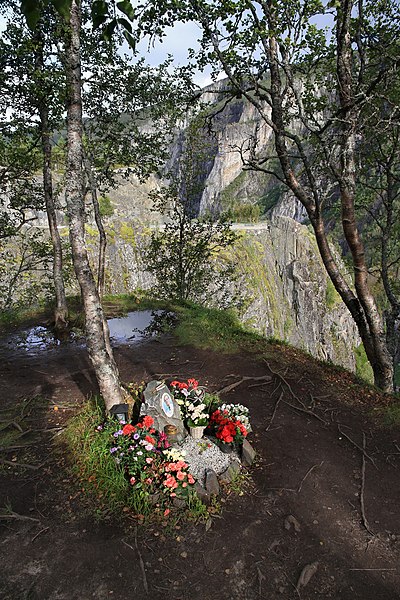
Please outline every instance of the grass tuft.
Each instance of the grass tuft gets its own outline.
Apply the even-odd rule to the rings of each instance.
[[[148,497],[140,492],[133,494],[131,488],[122,471],[117,468],[114,460],[109,450],[109,431],[99,431],[95,428],[104,421],[104,406],[98,398],[90,399],[80,412],[71,419],[65,432],[65,437],[72,461],[74,471],[86,492],[96,500],[97,505],[95,513],[100,518],[103,510],[116,516],[125,510],[131,510],[138,515],[148,516],[151,508],[149,502]]]

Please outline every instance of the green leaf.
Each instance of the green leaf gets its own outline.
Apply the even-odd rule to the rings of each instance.
[[[107,20],[109,15],[108,12],[108,3],[104,0],[95,0],[92,5],[91,13],[92,13],[93,28],[96,29],[101,25]]]
[[[128,31],[124,30],[123,33],[123,35],[127,41],[130,47],[134,50],[136,49],[136,41],[134,38]]]
[[[54,7],[57,12],[67,21],[69,21],[70,12],[72,1],[73,0],[50,0],[51,3]]]
[[[36,27],[40,18],[40,9],[38,3],[34,0],[21,0],[21,10],[25,17],[28,27],[33,31]]]
[[[131,2],[128,0],[123,0],[121,1],[116,3],[118,9],[122,12],[132,21],[134,20],[134,11]]]
[[[117,25],[117,21],[118,20],[114,19],[108,23],[105,27],[103,31],[103,37],[107,42],[111,41],[112,36]]]
[[[118,23],[123,26],[124,29],[129,32],[132,33],[132,26],[129,21],[123,18],[118,18]]]

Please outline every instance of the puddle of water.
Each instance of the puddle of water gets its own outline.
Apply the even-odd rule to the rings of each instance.
[[[128,343],[136,343],[146,337],[146,331],[152,323],[154,316],[158,314],[161,311],[135,311],[127,314],[126,316],[109,319],[108,322],[110,333],[111,342],[119,344]]]
[[[164,330],[166,326],[171,325],[174,314],[163,311],[136,311],[129,313],[125,316],[108,320],[112,345],[135,344],[146,338],[156,335]],[[82,337],[72,332],[67,339],[62,341],[55,336],[53,331],[43,326],[35,326],[29,329],[13,334],[4,339],[0,340],[0,350],[1,354],[21,351],[28,355],[35,355],[47,351],[53,350],[65,343],[81,343]]]

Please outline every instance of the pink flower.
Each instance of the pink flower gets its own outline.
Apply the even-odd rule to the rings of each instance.
[[[170,509],[167,508],[164,512],[164,516],[168,516],[170,512]]]
[[[136,480],[136,478],[132,476],[130,479],[130,483],[133,485],[135,484]]]
[[[146,458],[146,463],[149,464],[151,464],[153,462],[153,458],[149,457]]]
[[[183,481],[185,478],[186,474],[184,472],[180,471],[178,471],[176,476],[179,481]]]

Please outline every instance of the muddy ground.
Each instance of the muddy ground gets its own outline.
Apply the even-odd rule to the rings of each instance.
[[[96,386],[84,347],[66,343],[49,351],[30,354],[12,347],[1,352],[1,409],[40,394],[46,402],[30,416],[29,427],[35,430],[20,442],[31,440],[29,447],[0,454],[3,463],[0,473],[0,599],[5,600],[146,600],[232,600],[336,598],[342,600],[393,600],[400,597],[400,431],[381,427],[371,408],[382,404],[382,398],[358,386],[350,375],[334,371],[286,347],[272,347],[266,361],[247,354],[229,355],[176,346],[173,336],[166,336],[137,345],[119,347],[115,353],[124,381],[146,381],[156,377],[196,377],[213,392],[242,378],[271,374],[270,383],[247,380],[222,397],[225,401],[242,402],[251,409],[253,432],[250,439],[258,454],[242,495],[226,494],[222,499],[222,514],[214,519],[211,526],[187,524],[176,529],[166,523],[146,530],[128,517],[116,523],[108,519],[96,521],[61,455],[54,449],[59,430]],[[305,585],[296,587],[302,572]],[[22,469],[21,461],[35,468]]]

